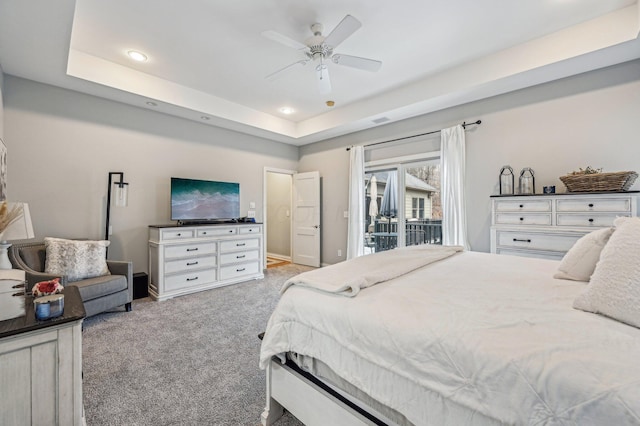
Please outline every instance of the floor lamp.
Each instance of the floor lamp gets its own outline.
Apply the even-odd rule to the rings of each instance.
[[[126,207],[128,204],[128,183],[124,181],[124,172],[109,172],[108,179],[108,185],[106,219],[105,236],[105,240],[109,240],[110,230],[110,213],[112,189],[115,184],[116,190],[114,196],[115,197],[114,202],[117,207]],[[119,181],[113,183],[113,176],[119,176]]]
[[[9,259],[7,251],[12,244],[8,243],[8,240],[17,240],[30,239],[35,237],[30,214],[29,208],[27,203],[11,202],[4,202],[0,209],[2,219],[1,224],[5,226],[0,233],[0,269],[12,269],[12,265]]]

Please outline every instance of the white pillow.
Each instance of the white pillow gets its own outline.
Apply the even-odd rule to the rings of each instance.
[[[110,243],[109,241],[95,241],[85,240],[81,241],[47,237],[44,240],[46,249],[45,268],[45,273],[56,275],[65,275],[70,282],[88,278],[111,274],[106,263],[106,249]]]
[[[565,255],[562,260],[554,277],[555,278],[579,281],[588,281],[593,273],[600,256],[602,250],[606,244],[615,228],[604,228],[589,233],[580,238]]]
[[[640,328],[640,218],[636,217],[630,218],[617,218],[614,222],[616,229],[601,253],[600,259],[591,278],[590,283],[580,295],[574,300],[573,307],[582,310],[602,314],[633,326]]]

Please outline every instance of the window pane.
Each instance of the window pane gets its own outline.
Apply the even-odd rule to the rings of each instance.
[[[407,164],[405,168],[405,190],[406,198],[411,206],[407,211],[405,227],[405,245],[432,244],[441,244],[441,227],[442,213],[440,197],[440,166],[439,159],[417,163]]]
[[[370,172],[365,174],[365,210],[366,216],[365,221],[365,254],[392,249],[397,246],[397,229],[398,223],[397,219],[398,201],[397,174],[397,170],[385,170],[383,171]]]

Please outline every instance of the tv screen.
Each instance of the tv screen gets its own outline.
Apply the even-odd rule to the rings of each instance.
[[[237,219],[240,215],[240,196],[239,183],[224,182],[203,180],[179,178],[171,177],[171,219],[179,221],[191,221],[225,219]]]

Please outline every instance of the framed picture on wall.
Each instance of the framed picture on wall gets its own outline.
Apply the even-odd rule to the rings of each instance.
[[[0,140],[0,201],[6,200],[6,189],[7,167],[7,149],[1,137]]]

